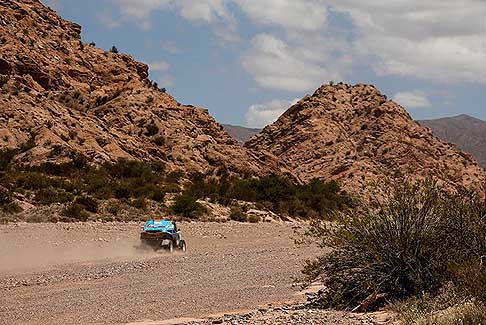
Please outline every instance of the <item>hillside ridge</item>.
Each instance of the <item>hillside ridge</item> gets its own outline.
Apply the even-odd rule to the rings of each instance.
[[[141,160],[157,160],[166,163],[169,170],[210,173],[218,168],[224,168],[231,172],[260,175],[271,172],[276,164],[274,157],[263,152],[254,152],[240,147],[210,115],[206,109],[181,104],[155,83],[148,79],[148,65],[136,61],[129,55],[119,53],[115,47],[110,51],[105,51],[92,44],[84,44],[81,39],[81,26],[63,19],[36,0],[21,1],[15,0],[0,0],[0,90],[0,98],[3,108],[0,114],[0,148],[21,148],[15,159],[18,163],[29,164],[70,162],[76,154],[83,154],[94,164],[121,158]]]
[[[387,178],[394,179],[401,175],[417,179],[421,179],[431,176],[448,185],[458,184],[481,190],[485,180],[485,172],[471,155],[459,151],[456,147],[441,140],[433,135],[431,131],[412,119],[405,109],[382,94],[374,86],[365,84],[351,85],[341,83],[333,85],[323,85],[311,96],[307,96],[291,107],[274,123],[266,127],[258,134],[245,143],[245,147],[254,150],[268,150],[278,157],[280,162],[288,168],[303,181],[308,181],[314,178],[332,179],[341,182],[346,190],[355,193],[362,193],[370,182],[376,182]]]

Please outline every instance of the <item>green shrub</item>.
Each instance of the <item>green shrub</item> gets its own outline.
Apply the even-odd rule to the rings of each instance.
[[[232,209],[231,207],[230,218],[230,219],[236,221],[240,222],[244,222],[248,221],[248,216],[240,209],[242,208],[234,207]]]
[[[131,188],[129,183],[127,182],[121,182],[115,186],[113,193],[114,193],[115,198],[120,199],[127,199],[131,197]]]
[[[82,205],[76,203],[72,203],[62,210],[61,215],[69,219],[77,221],[87,221],[89,217],[89,215],[86,211]]]
[[[0,188],[0,204],[1,206],[9,204],[13,201],[12,194],[8,189],[1,187]]]
[[[261,221],[261,218],[258,216],[254,215],[250,215],[249,217],[248,215],[248,222],[253,223],[257,223]]]
[[[8,214],[15,214],[19,213],[23,211],[22,207],[15,202],[12,202],[2,206],[1,208],[3,211],[4,212]]]
[[[315,223],[312,232],[322,240],[322,244],[331,248],[332,252],[315,263],[327,289],[319,298],[317,302],[320,306],[347,308],[355,307],[378,295],[384,295],[389,300],[401,299],[425,292],[434,293],[448,281],[458,281],[452,269],[472,260],[478,266],[486,249],[486,208],[483,201],[477,196],[459,189],[452,195],[430,180],[411,184],[405,181],[398,181],[393,187],[383,192],[383,200],[374,207],[364,206],[341,214],[338,223],[330,226],[322,223]],[[364,308],[371,309],[378,307],[378,301],[374,303],[367,303]],[[308,268],[307,273],[311,279],[317,271]],[[484,272],[484,269],[475,267],[475,272]]]
[[[4,171],[7,170],[8,167],[17,153],[18,153],[17,150],[13,149],[7,149],[2,149],[0,152],[0,171]]]
[[[145,210],[147,207],[147,203],[145,199],[145,198],[141,197],[143,198],[137,198],[133,200],[130,202],[131,206],[135,207],[136,208]]]
[[[76,204],[78,204],[84,207],[84,209],[88,211],[93,213],[97,213],[98,211],[98,201],[92,197],[90,196],[80,196],[82,197],[77,197],[74,202]]]
[[[14,214],[18,213],[22,211],[22,208],[15,202],[12,194],[8,189],[1,187],[0,188],[0,209],[4,212],[8,214]]]
[[[326,183],[321,180],[312,180],[309,184],[303,185],[298,185],[294,184],[287,178],[283,176],[273,175],[260,178],[242,179],[234,177],[222,177],[218,180],[210,178],[208,179],[199,173],[191,176],[191,185],[187,188],[185,192],[198,198],[210,198],[214,201],[228,206],[233,200],[241,200],[258,203],[278,214],[287,214],[304,218],[321,218],[325,219],[330,217],[333,211],[340,210],[353,205],[351,199],[341,192],[339,186],[336,182],[330,182]]]
[[[145,126],[146,130],[145,134],[148,136],[153,136],[158,134],[159,132],[159,127],[153,122],[149,124],[148,124]]]
[[[186,218],[196,218],[200,216],[205,212],[205,208],[199,203],[198,203],[196,198],[186,194],[184,194],[177,197],[173,203],[170,208],[172,212],[178,215],[182,216]]]
[[[50,187],[49,188],[43,189],[37,191],[34,198],[36,202],[45,205],[49,205],[55,203],[65,203],[70,202],[75,198],[71,193],[60,190]]]
[[[117,179],[136,178],[142,178],[146,182],[151,182],[154,178],[154,174],[150,165],[150,164],[140,161],[123,159],[119,159],[116,163],[112,164],[105,164],[104,168],[108,173],[108,174]]]
[[[153,139],[154,144],[156,144],[158,146],[162,146],[164,145],[166,141],[164,137],[162,136],[158,136]]]
[[[57,187],[58,183],[57,181],[49,177],[37,172],[30,172],[26,171],[28,172],[23,172],[19,174],[16,178],[16,186],[28,190],[39,190],[47,188],[51,186]]]

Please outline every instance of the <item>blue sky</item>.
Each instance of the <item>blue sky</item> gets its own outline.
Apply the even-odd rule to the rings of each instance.
[[[381,91],[407,108],[414,118],[420,119],[467,114],[486,120],[486,2],[478,0],[367,0],[180,0],[42,0],[55,9],[65,18],[83,25],[82,37],[85,42],[95,42],[98,47],[108,49],[114,45],[122,52],[131,54],[138,60],[148,63],[151,69],[151,77],[183,103],[207,108],[219,122],[258,127],[272,122],[295,100],[313,92],[317,87],[332,80],[350,83],[370,83],[376,85]]]

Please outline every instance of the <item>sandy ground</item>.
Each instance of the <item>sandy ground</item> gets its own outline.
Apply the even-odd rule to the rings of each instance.
[[[181,223],[180,227],[187,240],[188,250],[185,254],[141,253],[133,247],[137,245],[141,224],[24,224],[0,226],[0,324],[37,324],[116,323],[161,321],[184,317],[199,317],[222,312],[240,310],[253,310],[269,303],[297,300],[299,287],[294,285],[293,279],[299,276],[303,261],[321,253],[318,248],[296,247],[292,239],[295,230],[302,229],[303,225],[266,223],[248,224],[230,223]]]

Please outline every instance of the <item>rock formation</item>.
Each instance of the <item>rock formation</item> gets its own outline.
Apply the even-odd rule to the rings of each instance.
[[[434,137],[431,131],[413,120],[403,107],[389,100],[373,86],[360,84],[353,86],[341,83],[336,85],[326,85],[321,87],[311,96],[307,96],[291,107],[274,123],[245,143],[245,147],[254,150],[268,150],[278,157],[280,162],[303,181],[318,178],[338,180],[348,191],[358,194],[363,192],[368,183],[401,175],[422,179],[431,175],[447,185],[461,184],[476,189],[481,189],[486,180],[484,171],[471,156],[460,151],[454,146]]]
[[[81,42],[81,26],[62,19],[52,10],[45,7],[37,0],[0,0],[0,148],[21,148],[20,152],[15,158],[19,163],[36,164],[43,162],[67,162],[76,154],[81,153],[94,163],[114,160],[121,158],[165,161],[169,170],[182,169],[186,171],[210,172],[218,167],[224,167],[233,172],[259,175],[270,171],[276,160],[264,153],[256,154],[240,147],[209,114],[205,109],[182,105],[148,79],[148,67],[125,54],[119,54],[115,47],[109,52]]]

